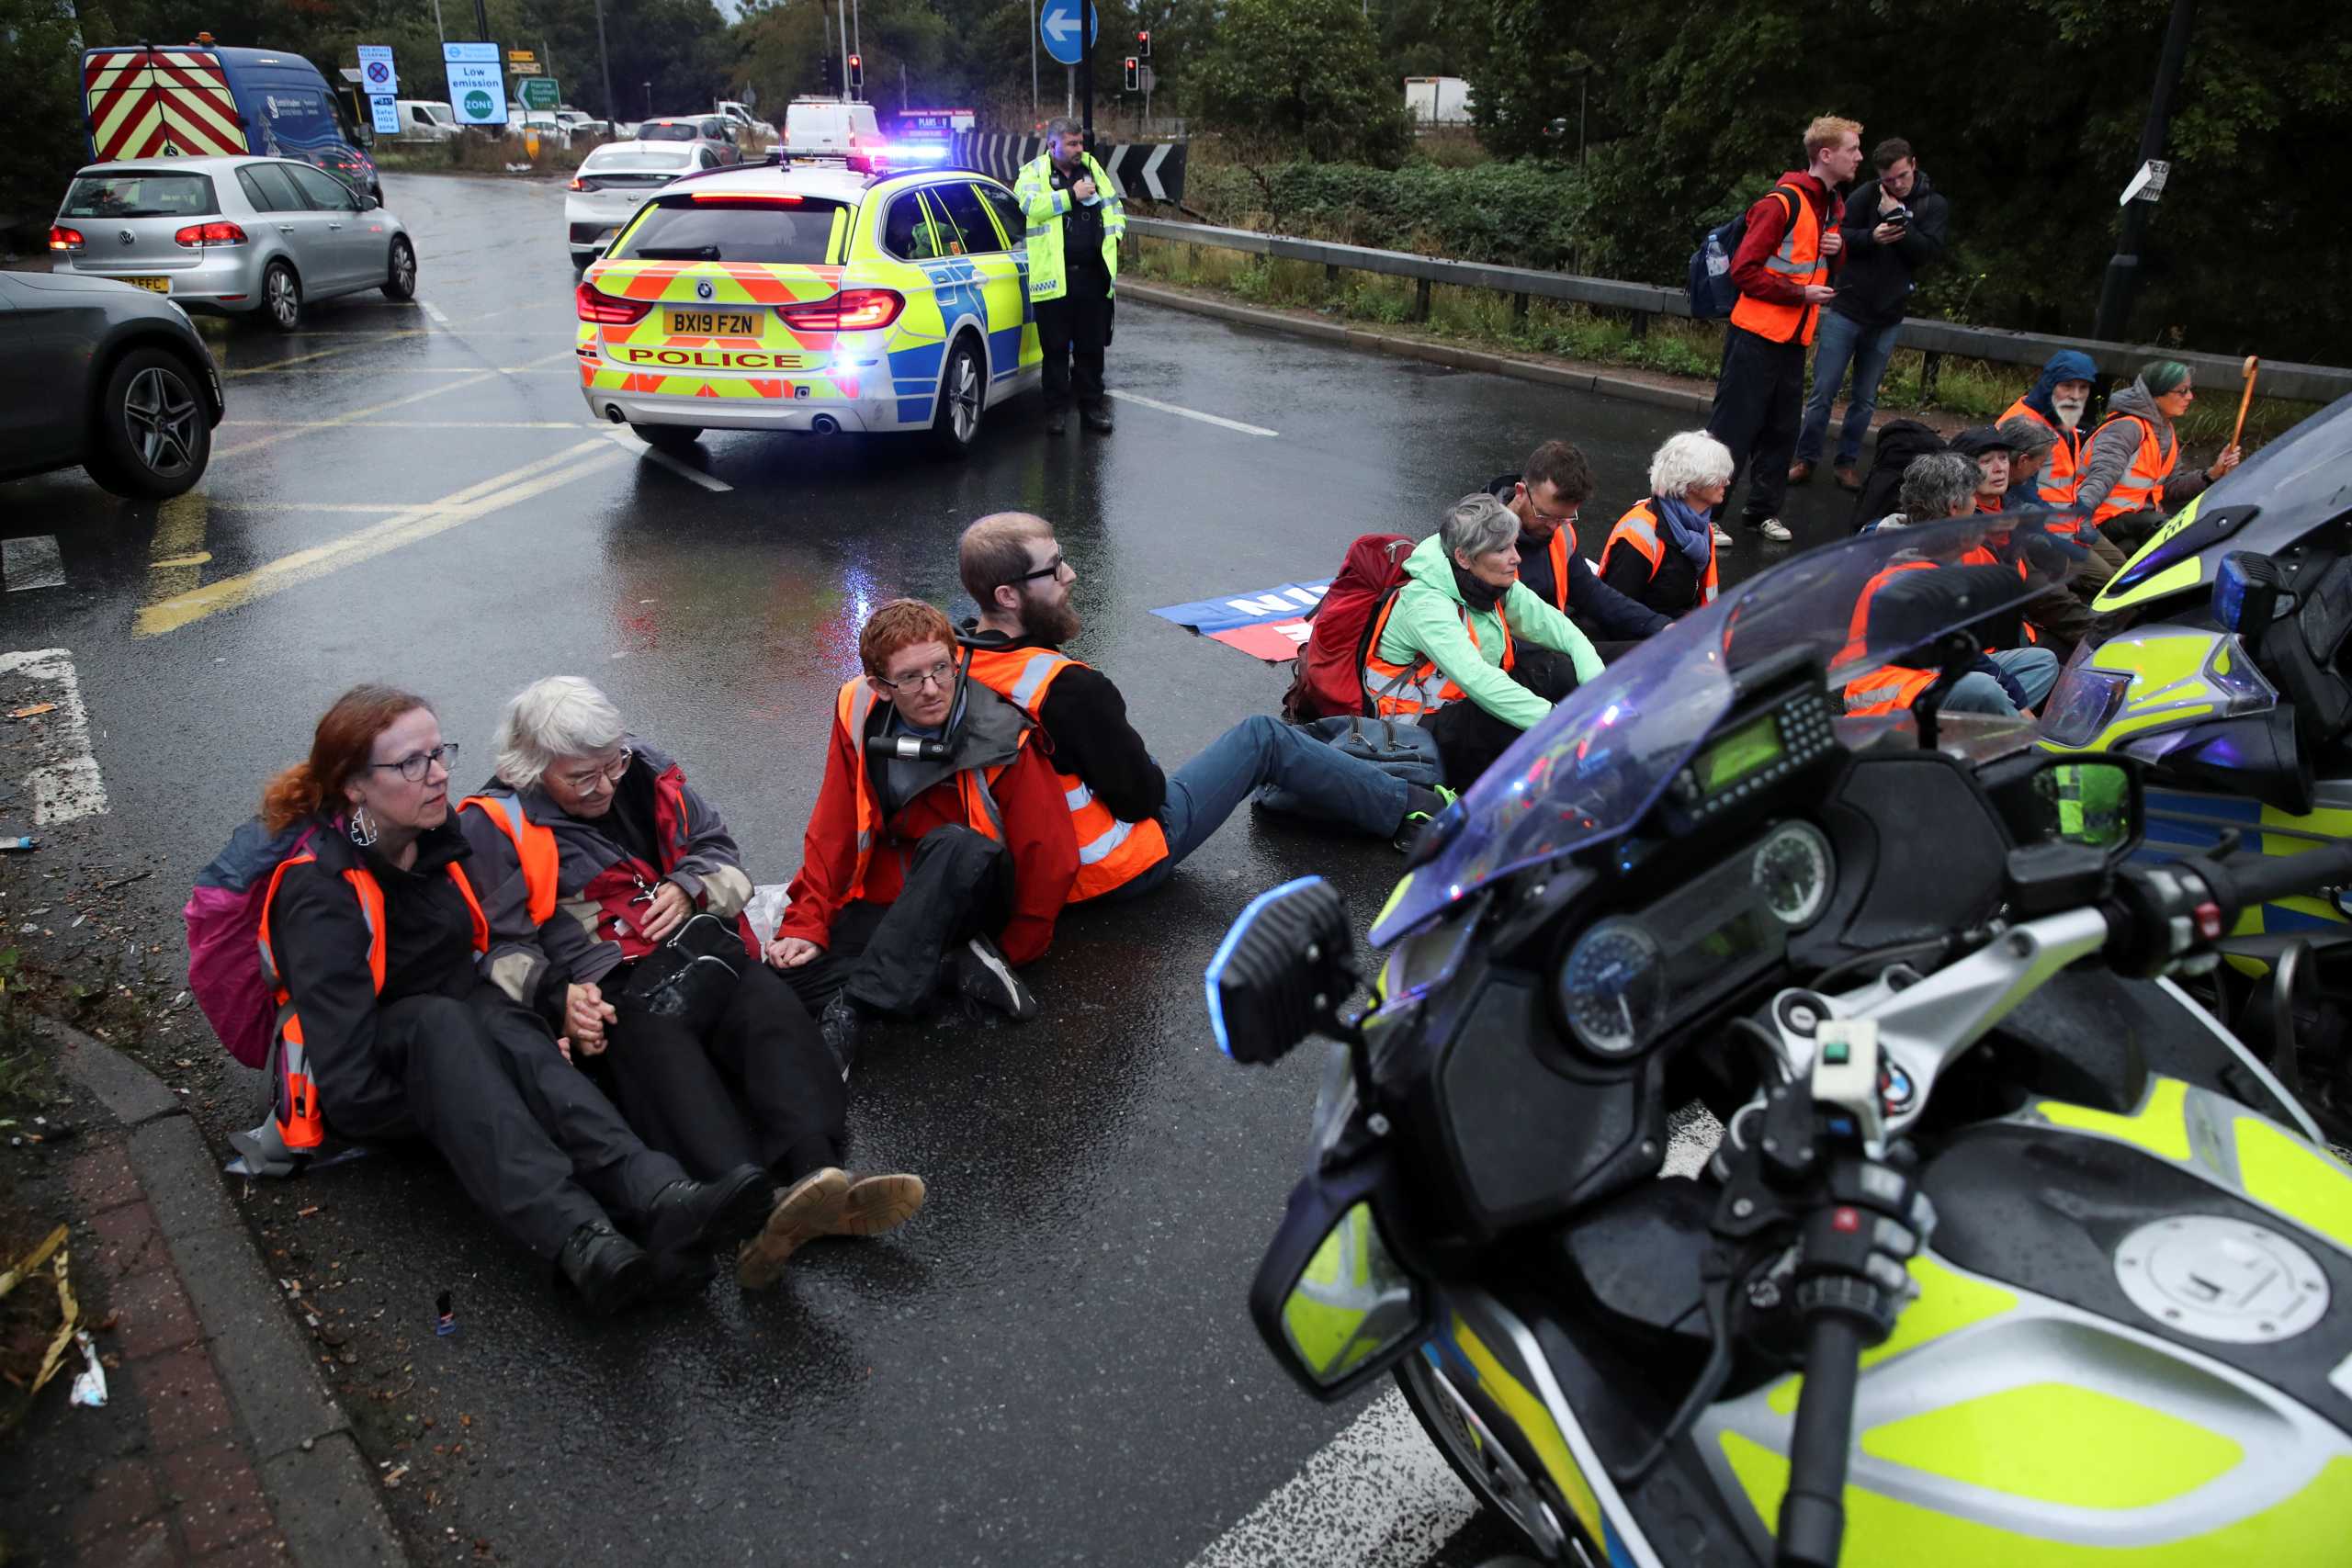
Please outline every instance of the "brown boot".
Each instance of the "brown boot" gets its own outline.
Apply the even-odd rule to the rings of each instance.
[[[835,1233],[851,1187],[846,1175],[837,1168],[826,1168],[808,1175],[777,1198],[761,1232],[743,1242],[738,1253],[737,1278],[741,1288],[751,1291],[767,1290],[776,1282],[790,1257],[803,1244],[817,1236]]]
[[[1857,492],[1860,490],[1862,481],[1854,465],[1849,463],[1840,463],[1836,466],[1833,472],[1834,480],[1842,490],[1851,492]]]
[[[1787,476],[1787,482],[1793,487],[1807,483],[1813,472],[1815,465],[1808,460],[1799,459],[1791,464]]]
[[[869,1237],[893,1229],[912,1218],[926,1201],[926,1186],[921,1178],[910,1174],[887,1174],[860,1177],[851,1182],[842,1212],[829,1235]]]

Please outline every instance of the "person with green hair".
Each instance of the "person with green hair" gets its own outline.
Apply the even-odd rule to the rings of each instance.
[[[2175,511],[2235,468],[2243,457],[2238,446],[2225,446],[2211,465],[2200,470],[2178,472],[2179,443],[2175,426],[2195,397],[2190,368],[2177,360],[2156,360],[2143,367],[2131,386],[2111,399],[2109,414],[2086,446],[2075,505],[2090,515],[2097,525],[2136,542],[2154,530],[2143,524],[2121,523],[2109,529],[2110,520]]]

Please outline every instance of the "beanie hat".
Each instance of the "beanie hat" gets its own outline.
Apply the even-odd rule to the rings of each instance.
[[[2141,371],[2139,378],[2152,396],[2164,396],[2177,389],[2190,379],[2190,369],[2181,362],[2171,360],[2158,360],[2148,363]]]

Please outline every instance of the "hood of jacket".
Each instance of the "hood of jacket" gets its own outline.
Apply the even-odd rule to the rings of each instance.
[[[1407,558],[1403,570],[1407,576],[1432,588],[1458,605],[1464,605],[1464,601],[1454,581],[1453,561],[1443,547],[1442,534],[1434,534],[1419,543]]]
[[[2158,406],[2142,379],[2135,377],[2131,386],[2116,393],[2109,401],[2109,415],[2130,414],[2147,420],[2156,428],[2159,451],[2170,450],[2175,438],[2170,420]]]
[[[2098,378],[2096,363],[2086,354],[2072,349],[2062,349],[2052,355],[2024,398],[2025,403],[2055,428],[2061,427],[2052,400],[2056,386],[2068,380],[2082,380],[2096,385]]]

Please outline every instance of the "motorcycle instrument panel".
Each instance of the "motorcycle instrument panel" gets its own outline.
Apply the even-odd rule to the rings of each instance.
[[[1677,775],[1668,791],[1672,804],[1696,823],[1737,804],[1747,802],[1835,750],[1837,745],[1826,694],[1816,686],[1792,693],[1788,698],[1718,739],[1702,751]]]

